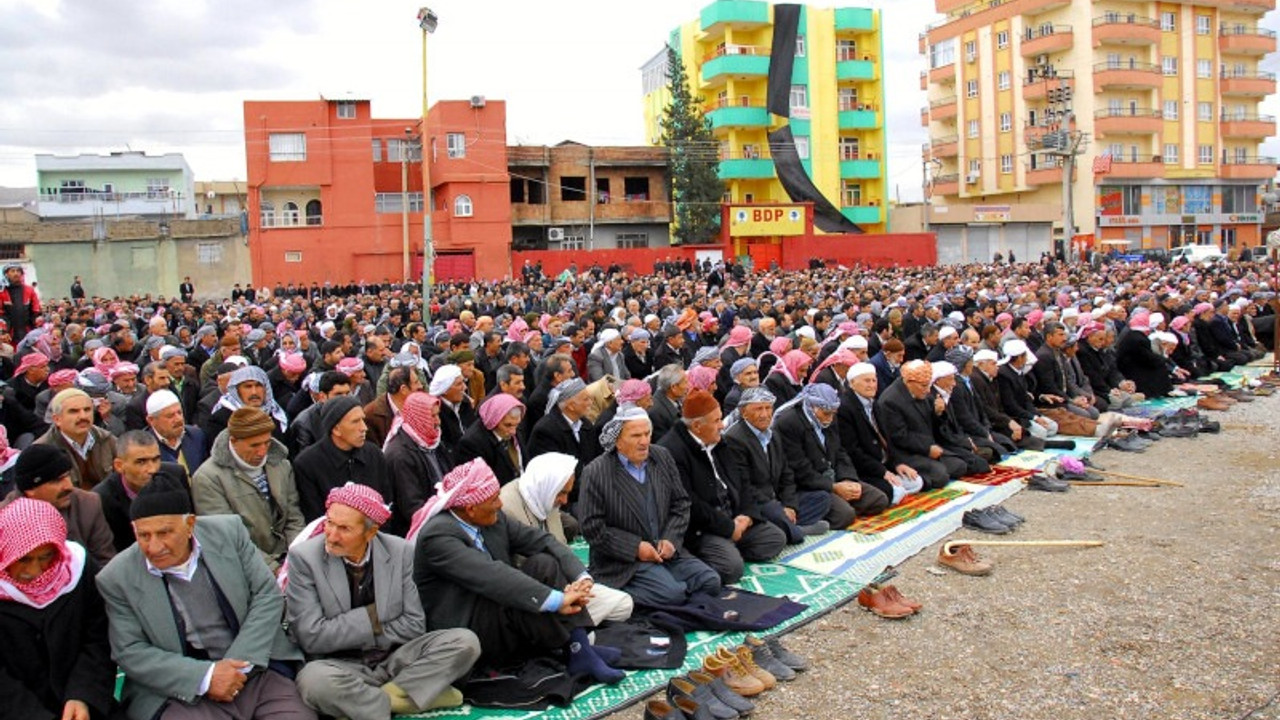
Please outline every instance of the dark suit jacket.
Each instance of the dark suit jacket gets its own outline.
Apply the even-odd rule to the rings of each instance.
[[[755,520],[764,520],[752,493],[743,493],[735,476],[729,472],[724,462],[725,446],[722,441],[712,451],[717,467],[713,468],[712,462],[683,423],[678,423],[658,443],[670,451],[691,502],[690,522],[686,535],[686,545],[696,548],[703,534],[708,534],[730,539],[734,531],[734,517],[745,514]]]
[[[384,454],[393,496],[396,501],[392,508],[398,525],[407,530],[411,524],[412,516],[435,492],[435,487],[454,466],[452,456],[442,442],[432,451],[425,450],[405,433],[400,432],[387,443]],[[428,455],[433,454],[438,464],[433,465]]]
[[[515,465],[495,434],[481,423],[477,421],[463,434],[456,453],[456,464],[461,465],[477,457],[483,458],[488,466],[492,469],[500,484],[504,485],[514,480],[522,474],[523,468]]]
[[[515,522],[499,511],[495,524],[479,528],[487,553],[476,548],[471,538],[449,511],[444,511],[429,520],[419,532],[414,557],[414,581],[418,588],[427,620],[427,630],[471,627],[478,597],[521,611],[537,613],[553,589],[542,584],[515,567],[515,557],[545,553],[555,558],[563,574],[572,581],[586,571],[572,551],[544,530]]]
[[[325,514],[325,504],[329,491],[350,482],[370,486],[379,492],[385,501],[395,506],[395,499],[382,450],[369,442],[348,452],[341,451],[330,438],[324,438],[299,453],[293,463],[300,507],[305,519],[309,522]]]
[[[659,439],[677,423],[680,417],[680,411],[673,401],[668,398],[665,393],[659,393],[655,392],[653,396],[653,403],[648,412],[652,425],[652,437]]]
[[[899,459],[904,455],[929,456],[930,446],[939,444],[937,431],[938,417],[934,412],[932,394],[921,400],[913,398],[904,383],[900,378],[882,394],[877,401],[875,410],[883,433],[890,444],[892,458]]]
[[[615,450],[607,452],[589,463],[580,475],[581,489],[576,508],[584,536],[590,545],[589,565],[591,574],[597,582],[613,588],[622,588],[633,578],[638,562],[636,556],[640,543],[645,540],[655,545],[662,539],[671,542],[682,559],[692,557],[688,550],[683,549],[683,542],[690,519],[690,500],[669,451],[657,444],[652,444],[646,464],[646,485],[651,485],[658,513],[659,536],[653,537],[648,526],[644,488],[623,467]]]
[[[989,422],[990,430],[1006,435],[1010,434],[1009,423],[1014,420],[1004,411],[998,383],[990,379],[979,370],[975,369],[971,375],[972,390],[975,401],[980,405]]]
[[[837,426],[835,422],[823,431],[826,444],[820,444],[812,424],[805,415],[802,403],[797,403],[776,416],[774,428],[775,435],[774,442],[779,442],[793,474],[798,491],[831,491],[835,481],[860,479],[856,469],[841,443]]]
[[[961,378],[957,377],[957,381],[949,403],[949,410],[954,411],[954,416],[964,434],[976,438],[989,438],[991,433],[991,424],[981,404],[970,387]]]
[[[851,390],[845,390],[842,394],[840,407],[837,413],[840,437],[845,450],[856,468],[860,480],[883,490],[887,489],[888,497],[893,497],[892,488],[884,478],[889,460],[889,447],[883,443],[867,416],[859,396]],[[877,423],[881,422],[877,414]]]
[[[187,463],[187,474],[193,474],[208,457],[211,444],[206,438],[202,429],[193,425],[185,425],[185,431],[180,446],[180,450]],[[161,441],[159,444],[162,462],[177,464],[179,453]]]
[[[546,452],[559,452],[579,458],[576,473],[580,478],[583,466],[599,454],[597,430],[589,420],[582,418],[579,437],[575,438],[572,428],[558,406],[552,408],[537,424],[531,433],[525,462]]]
[[[741,489],[754,493],[757,503],[762,506],[771,501],[777,500],[785,507],[797,509],[796,489],[794,477],[776,437],[771,439],[768,449],[764,448],[746,423],[740,420],[724,434],[723,443],[727,446],[724,455],[727,470],[736,478]]]
[[[1137,391],[1149,397],[1164,397],[1172,390],[1173,384],[1167,360],[1152,348],[1148,335],[1131,329],[1121,334],[1117,341],[1117,367],[1124,376],[1134,381]]]
[[[891,369],[887,357],[882,353],[878,353],[870,358],[869,363],[876,367],[877,381],[877,398],[884,393],[884,391],[896,381],[900,375],[900,371],[895,368]]]
[[[1027,382],[1027,376],[1021,375],[1007,364],[999,368],[996,379],[999,389],[1000,402],[1005,413],[1025,427],[1029,425],[1038,414],[1033,403],[1030,389]]]
[[[96,493],[101,500],[102,513],[113,536],[114,546],[118,554],[136,541],[129,513],[132,501],[126,492],[120,474],[113,471],[105,480],[93,488],[92,492]],[[159,472],[181,480],[190,488],[189,474],[179,464],[163,461]]]
[[[387,435],[394,419],[394,415],[387,394],[383,393],[370,403],[364,406],[365,420],[367,431],[367,440],[380,447],[384,444]]]

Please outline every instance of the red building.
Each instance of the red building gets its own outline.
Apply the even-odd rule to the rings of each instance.
[[[410,279],[421,278],[423,239],[423,177],[421,161],[421,119],[373,119],[368,100],[324,100],[244,103],[246,153],[249,183],[250,245],[254,284],[369,281],[403,278],[404,198],[408,197]],[[432,217],[437,279],[497,278],[510,274],[511,214],[506,156],[505,103],[476,98],[471,101],[445,101],[430,108],[428,158],[434,205]]]

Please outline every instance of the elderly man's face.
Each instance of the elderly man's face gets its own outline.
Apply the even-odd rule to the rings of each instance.
[[[494,433],[499,437],[505,440],[512,438],[516,432],[524,413],[519,408],[515,408],[503,417],[494,428]]]
[[[265,401],[265,390],[263,384],[255,380],[246,380],[239,383],[236,387],[237,394],[243,404],[250,407],[261,407]]]
[[[67,510],[71,503],[74,488],[69,472],[56,480],[43,483],[29,490],[24,491],[23,495],[29,498],[46,502],[52,505],[60,511]]]
[[[180,566],[189,559],[192,548],[191,542],[196,518],[192,513],[184,515],[167,515],[148,517],[133,521],[133,528],[139,549],[153,566],[162,570]]]
[[[764,402],[757,402],[739,406],[739,411],[742,418],[750,425],[756,429],[763,432],[768,430],[772,421],[774,407],[772,403]]]
[[[464,396],[466,388],[466,383],[463,377],[459,376],[443,395],[443,398],[454,404],[461,402]]]
[[[689,431],[693,435],[705,445],[714,445],[720,441],[722,433],[721,421],[722,411],[717,407],[710,413],[691,422],[688,427]]]
[[[956,383],[956,379],[954,375],[950,376],[944,377],[937,379],[934,384],[943,391],[949,393],[953,391]]]
[[[760,382],[760,378],[758,368],[754,365],[749,365],[746,369],[742,370],[737,377],[737,382],[744,390],[750,388],[759,386]]]
[[[922,380],[910,379],[903,375],[903,381],[909,392],[915,399],[922,399],[928,395],[931,383],[927,380]]]
[[[646,461],[649,455],[652,428],[650,422],[646,419],[637,419],[626,422],[623,426],[616,443],[617,452],[634,464],[638,465]]]
[[[834,409],[830,409],[814,406],[810,408],[819,425],[824,428],[829,427],[834,420],[836,412]]]
[[[874,400],[878,385],[878,380],[875,373],[869,373],[858,376],[849,382],[850,388],[861,397]]]
[[[52,566],[59,557],[58,548],[50,542],[37,547],[30,552],[9,564],[5,569],[8,575],[19,583],[28,583],[37,579]]]
[[[82,396],[66,398],[61,407],[61,411],[53,416],[54,424],[65,434],[74,438],[81,438],[88,434],[93,423],[94,415],[94,407],[93,402],[90,398]]]
[[[365,515],[356,509],[334,502],[326,511],[324,523],[325,549],[329,555],[358,563],[363,560],[369,543],[378,531],[378,526],[367,521]]]

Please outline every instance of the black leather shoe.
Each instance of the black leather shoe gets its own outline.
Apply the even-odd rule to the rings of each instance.
[[[1070,488],[1069,484],[1056,479],[1052,479],[1043,474],[1037,474],[1032,476],[1028,482],[1028,489],[1033,490],[1047,492],[1067,492]]]
[[[1015,527],[1025,522],[1025,518],[999,505],[995,505],[988,508],[989,513],[994,516],[997,520],[1013,527]]]
[[[1007,525],[999,521],[987,514],[977,510],[971,510],[964,513],[962,520],[962,524],[966,527],[990,534],[998,534],[1002,535],[1010,532],[1011,528]]]

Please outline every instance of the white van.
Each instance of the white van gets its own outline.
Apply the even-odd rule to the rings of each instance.
[[[1216,245],[1184,245],[1170,251],[1169,262],[1174,263],[1182,262],[1197,263],[1214,262],[1226,259],[1226,254]]]

